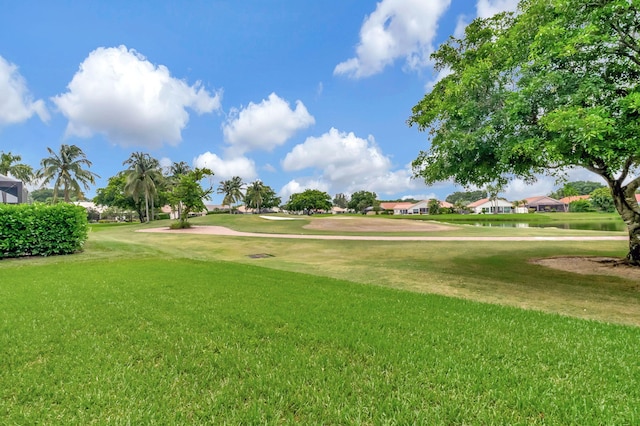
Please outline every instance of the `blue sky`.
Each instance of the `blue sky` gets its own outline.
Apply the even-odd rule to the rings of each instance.
[[[48,146],[57,150],[62,143],[79,145],[93,164],[92,170],[102,177],[86,195],[90,196],[123,167],[122,163],[135,151],[147,152],[165,164],[182,160],[193,166],[207,166],[215,172],[212,184],[239,174],[247,182],[259,179],[274,188],[286,201],[289,195],[311,187],[333,194],[361,190],[375,191],[381,199],[443,197],[459,188],[446,182],[429,187],[411,177],[410,163],[428,144],[428,135],[405,125],[412,109],[437,78],[428,55],[450,35],[461,31],[472,18],[515,9],[516,0],[300,0],[118,1],[26,1],[2,3],[0,18],[0,150],[22,155],[23,161],[37,168]],[[515,181],[504,193],[514,199],[550,192],[554,184],[545,178],[532,188]]]

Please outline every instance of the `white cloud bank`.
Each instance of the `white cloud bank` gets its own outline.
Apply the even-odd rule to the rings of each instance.
[[[16,65],[9,62],[0,55],[0,126],[24,122],[36,114],[45,122],[49,120],[49,115],[43,100],[34,100],[27,87],[26,81],[23,76],[19,73]]]
[[[208,168],[214,172],[214,178],[218,180],[226,180],[239,175],[245,182],[253,181],[257,176],[256,167],[254,161],[243,156],[233,157],[224,159],[211,152],[207,152],[200,155],[193,160],[194,167],[204,168]]]
[[[450,4],[450,0],[383,0],[378,3],[375,11],[366,18],[360,30],[360,40],[356,48],[356,57],[347,60],[337,65],[334,70],[335,75],[346,75],[353,78],[367,77],[378,73],[399,58],[405,58],[408,69],[421,69],[430,63],[429,56],[433,50],[433,42],[437,29],[438,21]]]
[[[346,192],[351,193],[358,190],[365,190],[374,191],[381,194],[393,194],[419,187],[418,181],[412,180],[409,167],[394,171],[392,161],[383,154],[372,136],[366,139],[359,138],[353,133],[347,133],[331,128],[328,132],[318,137],[308,137],[305,142],[294,147],[286,156],[282,164],[284,171],[296,171],[306,169],[314,169],[320,172],[321,178],[313,183],[321,182],[335,192]]]
[[[300,100],[296,101],[296,108],[292,110],[289,103],[272,92],[268,98],[263,100],[258,105],[252,102],[244,109],[232,109],[228,119],[223,125],[223,132],[225,139],[231,146],[230,151],[236,154],[241,154],[249,151],[258,150],[269,151],[283,144],[297,132],[314,124],[315,120]]]
[[[90,137],[97,133],[102,134],[112,142],[125,146],[143,146],[147,148],[157,148],[165,143],[175,146],[182,140],[181,132],[188,123],[189,115],[186,108],[190,108],[200,114],[220,109],[221,92],[210,93],[202,87],[200,81],[191,86],[184,81],[172,77],[166,66],[156,66],[136,51],[125,46],[108,48],[101,47],[91,52],[68,85],[68,92],[54,97],[53,101],[69,121],[66,131],[67,136]]]

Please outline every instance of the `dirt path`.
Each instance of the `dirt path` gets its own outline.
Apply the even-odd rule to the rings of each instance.
[[[440,236],[368,236],[334,235],[292,234],[278,234],[256,233],[236,231],[222,226],[194,226],[187,229],[172,230],[168,228],[150,228],[137,231],[137,232],[143,232],[212,235],[243,237],[290,239],[344,240],[381,241],[626,241],[628,237],[622,236],[576,236],[554,237],[502,237],[490,236],[486,237]]]

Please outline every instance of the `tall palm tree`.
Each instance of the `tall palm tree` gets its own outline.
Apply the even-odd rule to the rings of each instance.
[[[0,151],[0,174],[13,177],[20,180],[25,183],[28,183],[32,181],[34,177],[34,172],[31,166],[25,164],[19,163],[21,160],[21,156],[10,153],[11,152],[5,153]],[[3,191],[2,194],[2,203],[7,203],[7,193]]]
[[[95,184],[95,178],[100,176],[82,167],[91,167],[92,163],[87,159],[85,154],[80,148],[75,145],[70,145],[62,144],[59,153],[54,152],[51,148],[47,147],[50,157],[44,158],[41,162],[41,168],[37,173],[36,177],[42,180],[42,185],[45,185],[54,179],[53,194],[53,202],[57,200],[59,191],[62,187],[65,202],[70,202],[72,193],[79,197],[82,196],[80,185],[86,190],[89,189],[89,184]]]
[[[259,214],[260,212],[260,208],[266,195],[266,191],[267,187],[260,180],[256,180],[251,184],[247,188],[245,196],[245,202],[248,207],[255,208]]]
[[[128,159],[123,162],[123,166],[128,164],[129,168],[126,172],[126,179],[125,192],[131,195],[137,201],[142,193],[144,195],[145,203],[145,214],[146,222],[150,222],[149,205],[151,201],[151,210],[153,213],[153,198],[157,192],[156,185],[160,180],[162,175],[160,169],[159,161],[147,154],[148,153],[134,152]]]
[[[217,193],[224,194],[223,205],[228,205],[230,214],[232,213],[231,205],[242,199],[243,195],[242,192],[242,188],[245,184],[239,176],[235,176],[230,179],[222,181],[217,189]]]

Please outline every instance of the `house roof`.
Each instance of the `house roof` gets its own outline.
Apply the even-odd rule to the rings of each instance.
[[[489,198],[483,198],[467,205],[467,207],[475,208],[488,202],[489,200]]]
[[[467,207],[472,208],[474,208],[494,203],[490,198],[484,198],[467,205]],[[512,204],[511,202],[501,198],[498,198],[496,201],[498,206],[503,207],[507,206],[511,206]],[[494,206],[497,204],[493,204]]]
[[[574,201],[582,200],[586,200],[590,198],[590,195],[579,195],[575,196],[570,196],[562,198],[558,201],[565,203],[563,204],[568,204]]]
[[[397,209],[407,209],[416,204],[417,203],[403,202],[399,202],[401,203],[396,203],[393,208],[394,210]]]
[[[385,210],[393,210],[398,203],[399,205],[399,202],[381,202],[380,205],[381,208]]]
[[[531,197],[525,198],[526,204],[529,205],[539,205],[541,204],[552,205],[565,204],[560,201],[547,196],[534,196],[536,197]]]

